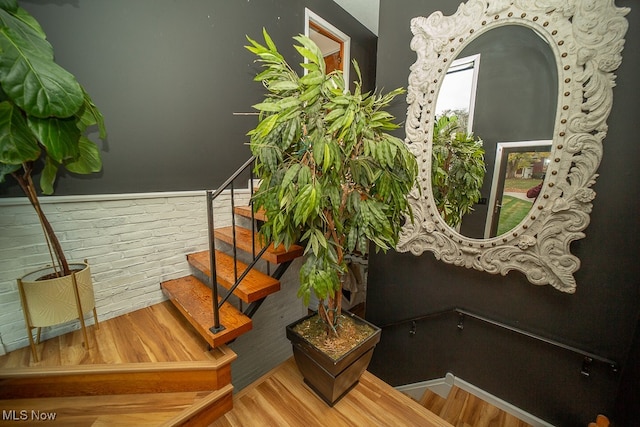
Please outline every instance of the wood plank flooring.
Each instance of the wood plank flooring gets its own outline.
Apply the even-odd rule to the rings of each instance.
[[[293,359],[289,359],[257,381],[234,396],[234,408],[210,426],[218,427],[261,426],[302,426],[306,427],[371,426],[452,426],[443,420],[407,396],[399,392],[370,373],[365,372],[357,386],[331,408],[328,406],[305,385]]]
[[[40,362],[34,362],[29,347],[18,349],[0,357],[0,370],[30,367],[46,367],[150,362],[169,362],[210,361],[222,354],[222,350],[209,352],[207,344],[169,301],[161,303],[114,318],[100,323],[98,330],[93,324],[87,328],[90,343],[86,347],[82,345],[82,334],[79,330],[43,341],[37,346]]]
[[[170,302],[166,301],[152,306],[101,322],[98,329],[94,325],[88,328],[89,344],[84,346],[81,330],[43,341],[37,348],[40,362],[34,362],[29,346],[0,357],[0,409],[3,415],[0,425],[33,425],[43,415],[49,424],[65,426],[111,426],[206,425],[232,407],[231,363],[237,355],[225,346],[212,350]]]

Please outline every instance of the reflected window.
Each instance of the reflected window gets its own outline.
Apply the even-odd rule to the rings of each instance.
[[[436,117],[454,114],[456,115],[463,128],[466,128],[468,133],[472,133],[473,115],[480,61],[480,55],[478,54],[455,60],[449,68],[441,86],[436,105]]]

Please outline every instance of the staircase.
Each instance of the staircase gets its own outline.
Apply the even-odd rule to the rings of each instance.
[[[213,350],[221,348],[252,329],[252,317],[268,296],[280,290],[280,279],[293,260],[303,255],[304,248],[295,244],[286,250],[283,246],[276,247],[272,244],[263,244],[258,233],[260,225],[266,220],[264,213],[256,210],[249,204],[254,191],[252,177],[248,189],[236,191],[234,183],[247,169],[251,175],[255,158],[251,158],[217,190],[207,192],[207,202],[209,250],[188,254],[187,261],[193,270],[193,274],[161,283],[161,288],[170,301]],[[215,418],[230,410],[226,402],[221,405],[215,405],[217,412]],[[236,197],[244,195],[244,203],[236,203]],[[222,218],[224,226],[216,226],[215,222]],[[217,201],[219,196],[225,200],[224,204]],[[258,264],[262,266],[262,270],[257,269]]]
[[[37,367],[29,366],[30,351],[26,350],[25,356],[16,356],[28,366],[0,370],[0,408],[3,412],[3,420],[22,421],[23,412],[14,408],[36,408],[65,425],[95,424],[190,426],[207,425],[233,408],[231,365],[237,356],[225,345],[252,329],[252,317],[267,297],[280,290],[280,279],[292,261],[303,254],[302,246],[275,247],[271,244],[262,245],[258,233],[259,225],[266,220],[262,212],[255,212],[248,202],[253,192],[253,180],[248,190],[235,191],[234,181],[242,172],[253,167],[253,157],[216,191],[207,192],[209,228],[209,250],[188,254],[187,259],[194,274],[161,283],[161,288],[169,300],[101,323],[100,330],[93,326],[89,328],[91,339],[85,346],[70,346],[64,337],[52,353],[78,356],[76,361],[57,366]],[[223,226],[215,227],[213,205],[219,195],[230,198],[227,217]],[[243,203],[235,203],[236,193],[243,193]],[[39,345],[41,353],[43,346],[53,345],[54,339]]]
[[[258,234],[259,226],[265,219],[264,213],[253,209],[246,203],[236,205],[235,200],[240,192],[248,190],[236,191],[234,182],[247,171],[251,172],[255,158],[251,158],[217,190],[207,192],[207,201],[209,221],[209,250],[188,254],[187,259],[195,274],[161,283],[161,287],[164,293],[212,348],[228,343],[252,329],[252,318],[266,297],[280,290],[280,279],[292,261],[303,254],[303,247],[294,244],[286,250],[283,246],[275,247],[271,244],[263,244]],[[230,224],[218,227],[214,225],[214,213],[213,204],[220,195],[230,198]],[[276,266],[272,274],[264,273],[256,267],[260,259],[268,263],[267,271]],[[234,306],[230,301],[231,294],[237,298],[238,304]],[[254,187],[251,177],[248,191],[252,196]],[[218,296],[218,288],[225,289],[224,296]]]

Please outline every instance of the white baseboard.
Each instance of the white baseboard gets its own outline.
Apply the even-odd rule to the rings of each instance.
[[[502,410],[535,427],[554,427],[554,426],[515,406],[455,376],[448,372],[445,377],[396,387],[396,389],[408,395],[414,399],[419,400],[427,389],[446,399],[452,387],[455,386],[472,394],[480,398],[486,402]]]

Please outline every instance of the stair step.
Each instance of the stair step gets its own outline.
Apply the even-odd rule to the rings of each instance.
[[[426,389],[419,401],[420,404],[430,410],[434,413],[439,415],[443,409],[446,403],[446,399],[434,392],[429,389]]]
[[[194,276],[187,276],[182,278],[166,281],[161,284],[162,290],[202,337],[214,348],[231,341],[252,329],[252,321],[229,303],[223,304],[219,311],[221,325],[226,328],[214,334],[209,329],[213,324],[212,298],[211,289]]]
[[[262,258],[272,263],[277,264],[290,261],[303,255],[304,248],[298,245],[292,245],[287,251],[283,245],[279,245],[276,249],[271,243],[269,247],[262,257]],[[248,253],[252,253],[252,240],[251,231],[245,228],[240,227],[236,227],[236,247]],[[230,244],[233,245],[233,226],[214,229],[214,237]],[[255,253],[259,253],[262,248],[259,237],[256,232],[254,243],[255,249]]]
[[[247,218],[252,218],[252,206],[248,205],[249,206],[234,206],[234,213]],[[261,221],[266,221],[266,217],[264,209],[260,209],[253,213],[254,219]]]
[[[25,421],[20,419],[22,408],[34,408],[40,421],[49,421],[53,424],[70,426],[93,425],[177,426],[194,425],[208,425],[233,408],[232,392],[233,388],[230,384],[219,390],[213,391],[174,392],[159,392],[143,394],[120,394],[108,395],[39,398],[0,400],[0,408],[5,416],[3,420],[10,418],[20,424],[37,424],[30,409],[27,414],[32,421]]]
[[[280,290],[280,281],[255,269],[251,269],[233,293],[245,302],[249,303],[254,302]],[[228,290],[235,283],[235,275],[233,265],[233,257],[222,252],[216,250],[215,255],[217,282]],[[209,251],[204,251],[187,255],[188,262],[207,276],[211,275],[210,268]],[[247,265],[239,261],[236,262],[238,275],[240,275],[246,270]]]

